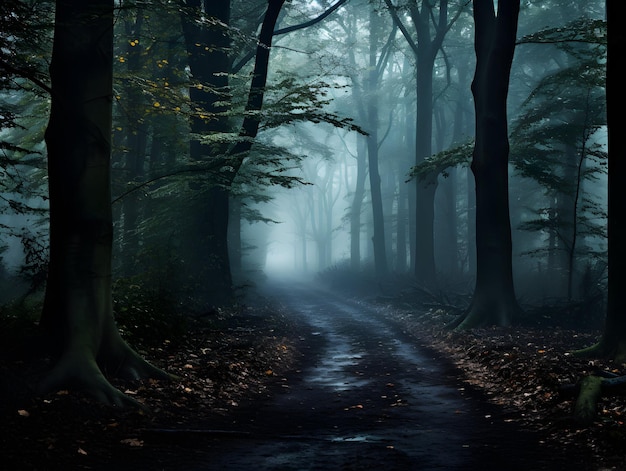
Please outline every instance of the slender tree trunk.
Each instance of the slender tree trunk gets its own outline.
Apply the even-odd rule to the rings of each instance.
[[[213,133],[227,132],[231,130],[229,121],[226,115],[229,90],[228,74],[230,66],[229,50],[230,40],[226,27],[230,22],[230,1],[213,2],[206,0],[186,0],[187,11],[182,11],[181,19],[190,68],[195,83],[189,88],[189,97],[195,111],[191,118],[190,160],[197,162],[222,159],[227,149],[223,147],[212,147],[202,143],[198,137]],[[208,188],[193,182],[191,188],[196,194],[187,217],[190,222],[182,233],[182,255],[185,272],[188,278],[185,282],[189,287],[198,309],[203,309],[210,305],[229,304],[233,298],[232,283],[227,236],[229,205],[229,194],[223,181],[216,181],[214,187]],[[219,20],[219,24],[208,24],[198,21],[202,16]]]
[[[408,216],[407,206],[408,204],[408,185],[401,176],[404,172],[396,171],[398,189],[397,208],[396,242],[396,263],[395,268],[398,273],[403,274],[407,272],[407,246]]]
[[[470,168],[468,168],[466,172],[467,188],[467,226],[466,230],[467,250],[467,272],[470,274],[475,274],[477,270],[476,237],[476,193],[475,182]]]
[[[612,358],[617,362],[622,363],[626,361],[626,311],[623,307],[622,283],[624,267],[626,266],[626,229],[623,222],[626,217],[626,200],[622,186],[626,168],[626,141],[621,134],[621,123],[623,111],[626,107],[626,89],[621,82],[621,62],[626,53],[626,32],[620,23],[626,15],[626,3],[619,0],[606,0],[608,37],[606,87],[607,99],[608,155],[609,162],[608,187],[608,249],[609,253],[608,270],[608,292],[605,328],[600,343],[581,353]]]
[[[229,256],[231,263],[231,270],[234,276],[242,274],[242,256],[243,255],[241,234],[241,226],[242,216],[241,212],[242,204],[240,198],[235,197],[231,197],[228,235],[229,241]]]
[[[366,139],[362,134],[357,134],[357,171],[355,188],[350,213],[350,223],[351,269],[356,272],[360,271],[361,253],[360,243],[361,237],[361,214],[363,201],[365,194],[366,166]]]
[[[519,310],[514,291],[512,272],[512,247],[508,198],[508,160],[509,150],[506,106],[511,65],[514,53],[520,0],[499,1],[497,16],[494,9],[493,0],[474,0],[476,67],[472,88],[474,97],[476,117],[476,138],[471,168],[476,180],[476,227],[477,273],[476,285],[471,307],[465,315],[458,320],[460,329],[492,324],[505,326],[510,325],[514,316]]]
[[[149,127],[145,121],[144,116],[145,103],[142,97],[142,93],[137,84],[126,83],[124,90],[125,91],[121,105],[125,111],[127,122],[123,129],[127,136],[127,151],[124,156],[124,177],[126,181],[135,183],[139,182],[144,175],[144,166],[147,148],[147,139]],[[139,246],[139,237],[138,226],[140,219],[140,192],[131,192],[122,201],[122,237],[123,241],[122,250],[122,273],[127,275],[131,274],[135,263]],[[145,52],[141,43],[135,44],[129,40],[126,49],[127,59],[126,63],[128,74],[135,74],[140,72],[141,62]],[[128,18],[126,24],[126,37],[132,40],[141,37],[144,15],[143,8],[138,7],[134,19]]]
[[[559,192],[557,198],[557,213],[558,218],[557,225],[557,249],[558,271],[557,278],[560,282],[558,292],[565,296],[567,300],[571,300],[572,294],[572,281],[574,265],[574,254],[576,247],[576,214],[577,170],[578,166],[577,159],[577,154],[575,146],[567,145],[564,151],[565,160],[563,174],[564,181],[567,182],[567,191]]]
[[[434,254],[434,203],[437,186],[437,180],[435,176],[417,181],[416,186],[416,234],[415,257],[415,274],[419,283],[432,284],[436,282],[436,272]],[[417,100],[416,151],[415,165],[419,164],[432,155],[432,125],[433,113],[432,76],[434,64],[434,57],[431,58],[430,50],[425,50],[426,46],[422,45],[417,55],[418,65],[416,85]]]
[[[367,139],[368,163],[373,223],[373,234],[372,238],[376,276],[382,277],[387,275],[388,271],[387,258],[385,248],[385,238],[383,209],[378,159],[378,128],[379,122],[378,117],[377,94],[378,77],[377,64],[377,46],[378,40],[377,33],[378,29],[377,25],[378,19],[377,13],[372,9],[370,13],[370,40],[368,86],[369,99],[367,106],[368,128],[369,135]]]
[[[54,39],[51,65],[52,103],[50,118],[45,136],[48,152],[50,208],[50,261],[41,325],[50,337],[52,347],[58,358],[56,365],[40,386],[44,390],[67,387],[84,389],[105,403],[122,406],[134,402],[110,384],[103,374],[107,372],[120,377],[135,378],[147,376],[166,377],[164,373],[145,362],[121,339],[113,319],[111,285],[112,226],[110,175],[112,105],[113,15],[113,0],[58,0],[56,7]]]

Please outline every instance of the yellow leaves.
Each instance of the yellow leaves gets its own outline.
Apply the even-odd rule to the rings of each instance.
[[[363,409],[363,405],[362,404],[358,404],[348,407],[344,408],[345,411],[357,409]]]
[[[130,46],[134,47],[139,44],[139,40],[137,39],[132,39],[134,40],[129,40],[129,42]]]
[[[126,438],[128,439],[124,439],[120,440],[120,444],[127,445],[131,447],[143,447],[144,443],[144,441],[136,438]]]
[[[162,105],[157,101],[156,100],[153,104],[153,106],[156,108],[158,108]]]
[[[125,57],[123,56],[119,56],[119,58],[118,59],[120,63],[125,63],[126,61]]]

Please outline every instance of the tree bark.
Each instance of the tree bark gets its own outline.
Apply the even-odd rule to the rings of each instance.
[[[435,2],[422,2],[421,10],[417,2],[410,2],[409,11],[416,33],[417,41],[414,41],[407,29],[401,21],[391,0],[384,0],[396,25],[400,28],[412,51],[416,60],[416,123],[415,162],[417,166],[432,155],[433,113],[433,73],[435,58],[441,47],[444,38],[451,24],[457,20],[464,7],[460,6],[452,21],[448,21],[448,0],[440,0],[438,4],[438,14],[435,21]],[[436,175],[415,183],[416,198],[415,211],[415,241],[411,262],[418,283],[431,285],[436,283],[436,268],[434,252],[434,209],[437,180]],[[434,26],[434,34],[431,36],[431,21]]]
[[[357,134],[357,156],[356,154],[357,168],[356,182],[352,200],[350,214],[350,258],[351,270],[355,272],[359,271],[361,267],[361,249],[360,245],[361,235],[361,216],[363,200],[365,195],[366,165],[366,139],[362,134]]]
[[[367,146],[368,164],[373,223],[373,234],[372,238],[375,270],[376,277],[385,277],[388,273],[388,267],[386,250],[381,182],[378,159],[379,155],[378,128],[379,124],[378,113],[378,96],[377,92],[378,82],[377,54],[378,50],[378,14],[373,8],[370,12],[369,70],[367,84],[368,99],[366,110],[368,127]]]
[[[476,182],[476,230],[477,276],[474,295],[469,311],[457,321],[458,328],[463,329],[492,324],[504,326],[510,325],[514,316],[519,310],[514,291],[512,272],[512,247],[508,195],[508,160],[509,150],[506,106],[511,65],[514,53],[520,2],[516,0],[498,3],[498,14],[494,9],[493,0],[474,0],[476,69],[472,86],[476,117],[476,136],[471,168]]]
[[[190,67],[194,82],[189,89],[190,100],[195,111],[190,120],[191,135],[189,151],[191,160],[195,162],[223,159],[227,148],[212,147],[201,142],[200,138],[211,133],[225,133],[231,130],[227,115],[229,96],[229,75],[230,61],[229,54],[230,38],[225,26],[230,23],[230,1],[186,0],[185,4],[188,9],[181,11],[181,20]],[[228,304],[233,301],[232,280],[227,240],[229,213],[229,203],[228,180],[214,182],[213,187],[207,188],[201,184],[192,184],[192,189],[196,194],[188,215],[189,223],[183,233],[182,254],[190,295],[198,305],[195,309],[205,309],[212,305]],[[206,24],[196,21],[201,16],[219,20],[219,24]],[[223,178],[220,173],[211,179]]]
[[[607,102],[608,154],[609,171],[608,176],[608,288],[606,322],[601,340],[595,346],[577,353],[613,358],[616,362],[626,362],[626,311],[623,307],[622,286],[620,282],[626,262],[626,229],[623,222],[626,217],[626,199],[623,194],[622,180],[626,174],[626,142],[622,136],[620,124],[626,101],[626,90],[622,83],[619,65],[626,52],[626,32],[619,22],[626,12],[626,3],[618,0],[606,0],[608,41],[607,54],[606,90]]]
[[[58,0],[56,10],[53,49],[50,71],[52,90],[52,108],[45,138],[47,144],[50,205],[50,262],[41,325],[50,340],[50,345],[58,358],[55,366],[41,384],[42,392],[64,387],[84,389],[104,403],[121,406],[135,402],[110,385],[103,373],[109,373],[121,378],[168,377],[165,373],[144,361],[121,338],[113,320],[111,286],[112,224],[110,181],[111,128],[112,116],[113,0],[84,1],[80,0]]]

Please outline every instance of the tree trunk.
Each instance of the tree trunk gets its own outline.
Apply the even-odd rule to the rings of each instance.
[[[366,139],[362,134],[357,134],[357,154],[356,158],[357,162],[357,171],[355,188],[352,201],[350,215],[350,241],[351,253],[350,260],[352,271],[356,272],[360,271],[361,254],[360,242],[361,236],[361,214],[363,201],[365,194],[366,166]]]
[[[48,152],[50,211],[50,261],[41,325],[50,338],[51,346],[59,360],[41,385],[43,392],[65,387],[84,389],[105,403],[120,406],[135,402],[110,385],[103,373],[107,372],[123,378],[166,377],[165,373],[145,362],[122,340],[115,325],[112,312],[111,279],[112,223],[110,179],[111,128],[112,116],[113,0],[58,0],[56,7],[54,38],[51,66],[52,102],[50,118],[45,136]]]
[[[143,97],[143,92],[137,84],[127,82],[123,88],[124,106],[126,122],[122,129],[127,134],[126,141],[127,152],[123,155],[123,163],[125,171],[124,176],[127,182],[137,184],[144,176],[144,166],[146,158],[148,129],[149,127],[145,121],[145,101]],[[125,196],[122,202],[122,223],[121,227],[122,235],[121,259],[124,263],[120,267],[124,275],[132,275],[140,245],[138,227],[140,219],[140,192],[131,192]],[[142,65],[141,61],[145,56],[145,52],[141,43],[137,44],[128,41],[126,48],[127,59],[126,64],[128,74],[139,74]],[[142,29],[144,17],[143,8],[137,7],[135,18],[126,18],[126,36],[130,39],[138,38],[143,33]]]
[[[578,353],[608,357],[618,362],[626,362],[626,311],[623,307],[622,285],[620,282],[626,262],[626,229],[623,222],[626,217],[626,199],[623,194],[622,180],[626,174],[626,141],[621,134],[620,124],[623,111],[626,106],[626,89],[621,82],[620,62],[626,52],[626,33],[619,23],[626,13],[626,3],[616,0],[606,0],[608,37],[606,86],[607,96],[608,160],[609,169],[608,180],[608,291],[606,320],[603,335],[599,343],[592,347]]]
[[[431,285],[436,283],[436,271],[434,253],[434,203],[438,180],[434,177],[416,181],[416,233],[415,256],[415,273],[418,283]],[[417,108],[415,165],[419,165],[432,155],[432,126],[433,112],[432,77],[434,65],[434,56],[431,52],[429,46],[420,44],[420,48],[417,54],[417,77],[416,82]],[[430,29],[426,34],[430,41]]]
[[[230,1],[214,2],[203,0],[187,0],[186,4],[190,10],[183,13],[182,22],[190,68],[195,82],[189,89],[190,102],[196,111],[191,118],[190,159],[195,162],[223,159],[227,148],[213,148],[201,142],[198,138],[208,134],[230,131],[230,125],[226,112],[228,108],[224,103],[228,101],[230,60],[229,55],[230,38],[225,26],[230,23]],[[232,302],[233,296],[227,236],[229,204],[228,182],[215,182],[212,188],[202,188],[201,184],[192,185],[192,189],[196,194],[188,216],[190,222],[183,234],[182,257],[185,262],[184,269],[188,277],[189,294],[193,297],[198,309],[204,309],[211,305],[220,305]],[[196,21],[198,14],[217,19],[221,24],[206,25]]]
[[[396,261],[395,268],[397,273],[404,274],[407,270],[407,243],[408,221],[408,200],[408,185],[401,176],[403,172],[399,171],[395,172],[398,187],[396,234]]]
[[[373,8],[370,12],[370,35],[369,68],[367,85],[369,98],[367,108],[368,129],[369,135],[367,139],[368,163],[373,223],[373,234],[372,238],[374,258],[375,272],[377,277],[385,277],[388,272],[385,238],[383,208],[381,189],[381,180],[379,172],[378,155],[378,127],[379,123],[378,116],[377,93],[378,79],[377,60],[378,26],[377,28],[378,14]]]
[[[473,300],[468,312],[457,321],[459,329],[494,324],[504,326],[510,325],[519,308],[515,297],[512,273],[512,247],[508,195],[508,160],[509,150],[506,105],[510,72],[515,46],[519,8],[519,0],[498,3],[498,13],[496,17],[492,0],[474,0],[476,69],[471,91],[474,96],[476,119],[476,137],[471,168],[476,182],[476,230],[477,276]]]

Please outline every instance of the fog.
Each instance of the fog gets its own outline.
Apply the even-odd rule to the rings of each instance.
[[[165,286],[173,298],[202,297],[207,305],[223,302],[216,294],[242,286],[252,287],[266,277],[388,280],[471,293],[476,275],[475,205],[474,178],[469,168],[475,124],[471,84],[475,63],[472,11],[465,2],[450,4],[449,27],[432,62],[428,82],[417,73],[417,27],[403,9],[390,11],[388,5],[356,0],[330,12],[332,2],[291,2],[280,14],[280,28],[305,25],[275,36],[269,63],[261,113],[245,109],[254,59],[244,60],[259,29],[265,2],[233,2],[228,53],[231,75],[217,69],[203,76],[185,58],[184,45],[167,9],[145,12],[160,39],[146,29],[132,37],[134,16],[123,16],[116,27],[112,181],[114,226],[114,277]],[[593,21],[604,17],[603,2],[589,1],[549,8],[528,2],[522,4],[508,100],[510,146],[509,195],[513,249],[513,270],[518,297],[532,303],[548,299],[579,299],[606,288],[606,144],[603,45],[592,41],[571,42],[565,26],[573,22],[597,35]],[[21,172],[6,173],[2,190],[3,267],[11,273],[39,280],[47,250],[46,207],[38,195],[46,192],[45,169],[40,160],[30,166],[28,159],[43,151],[44,111],[37,120],[28,111],[47,108],[47,102],[25,90],[3,92],[3,101],[23,111],[22,128],[3,129],[3,142],[25,142],[24,129],[31,129],[30,149],[11,150],[13,158],[25,159]],[[245,116],[260,116],[252,148],[238,162],[231,154]],[[228,194],[228,241],[221,241],[223,219],[215,191]],[[419,278],[424,259],[434,259],[428,279]],[[416,121],[426,112],[433,129]],[[194,105],[194,88],[207,94]],[[213,99],[216,110],[197,111]],[[27,226],[32,238],[19,238],[23,226]]]

